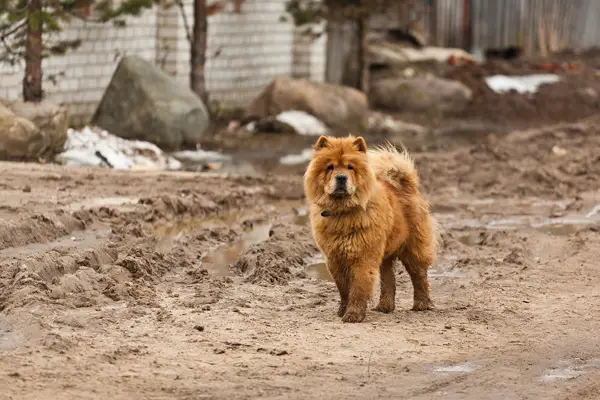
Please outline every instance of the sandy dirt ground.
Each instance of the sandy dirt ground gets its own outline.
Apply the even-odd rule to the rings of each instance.
[[[452,149],[415,153],[424,191],[445,231],[439,261],[429,270],[436,311],[411,312],[411,284],[401,265],[397,269],[397,310],[389,316],[369,311],[364,324],[343,324],[335,314],[338,297],[311,238],[302,195],[302,169],[251,178],[198,173],[116,172],[99,169],[68,169],[52,166],[0,163],[0,389],[0,399],[403,399],[600,399],[600,260],[599,119],[487,137]]]

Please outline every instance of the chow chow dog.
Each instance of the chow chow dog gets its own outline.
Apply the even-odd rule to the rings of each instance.
[[[436,222],[430,214],[429,204],[420,193],[417,171],[411,158],[405,149],[401,152],[391,145],[367,150],[367,145],[363,137],[331,137],[321,136],[314,146],[313,154],[304,177],[304,188],[309,207],[309,216],[315,242],[325,257],[327,268],[336,283],[340,296],[338,315],[345,322],[354,323],[364,321],[367,305],[379,277],[381,290],[380,301],[374,310],[386,313],[394,311],[396,284],[393,264],[395,260],[400,260],[410,275],[414,291],[413,311],[433,309],[427,272],[429,267],[435,260],[439,236]]]

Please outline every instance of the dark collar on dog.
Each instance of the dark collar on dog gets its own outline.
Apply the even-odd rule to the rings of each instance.
[[[347,213],[348,212],[344,212],[332,213],[326,210],[324,210],[321,212],[321,216],[324,217],[329,217],[333,216],[334,217],[341,216]]]

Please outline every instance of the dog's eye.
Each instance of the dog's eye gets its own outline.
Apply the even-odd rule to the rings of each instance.
[[[328,171],[332,171],[334,168],[334,166],[332,165],[328,165],[327,169]]]
[[[347,169],[348,167],[348,170],[354,170],[353,166],[352,165],[348,165]]]

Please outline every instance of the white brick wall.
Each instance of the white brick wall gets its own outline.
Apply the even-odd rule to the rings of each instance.
[[[55,56],[44,60],[42,65],[45,78],[56,74],[56,85],[46,78],[44,81],[44,90],[49,101],[66,104],[75,124],[81,123],[90,118],[112,76],[120,54],[135,54],[148,59],[153,59],[156,51],[156,10],[148,10],[137,18],[129,18],[125,27],[119,29],[99,24],[75,20],[59,35],[70,40],[82,39],[81,47],[62,56]],[[17,99],[21,97],[21,81],[23,77],[23,66],[9,68],[0,64],[0,98]]]
[[[325,34],[315,41],[299,40],[297,32],[290,19],[282,21],[285,0],[245,0],[241,14],[234,13],[232,3],[220,14],[209,17],[209,30],[206,72],[207,86],[211,99],[238,106],[246,104],[276,76],[303,76],[319,81],[324,80],[326,40]],[[62,56],[43,60],[44,76],[59,74],[56,85],[46,80],[43,86],[50,101],[67,104],[74,124],[85,123],[91,117],[116,67],[120,54],[134,54],[155,62],[182,82],[188,83],[190,70],[190,45],[185,33],[183,21],[177,6],[166,10],[157,8],[145,11],[140,17],[128,18],[125,28],[116,29],[110,25],[102,25],[74,20],[61,34],[65,38],[82,40],[81,47]],[[21,97],[21,82],[23,75],[23,66],[11,67],[0,64],[0,98],[17,99]],[[193,22],[192,0],[183,0],[190,26]],[[220,55],[215,55],[220,48]]]

